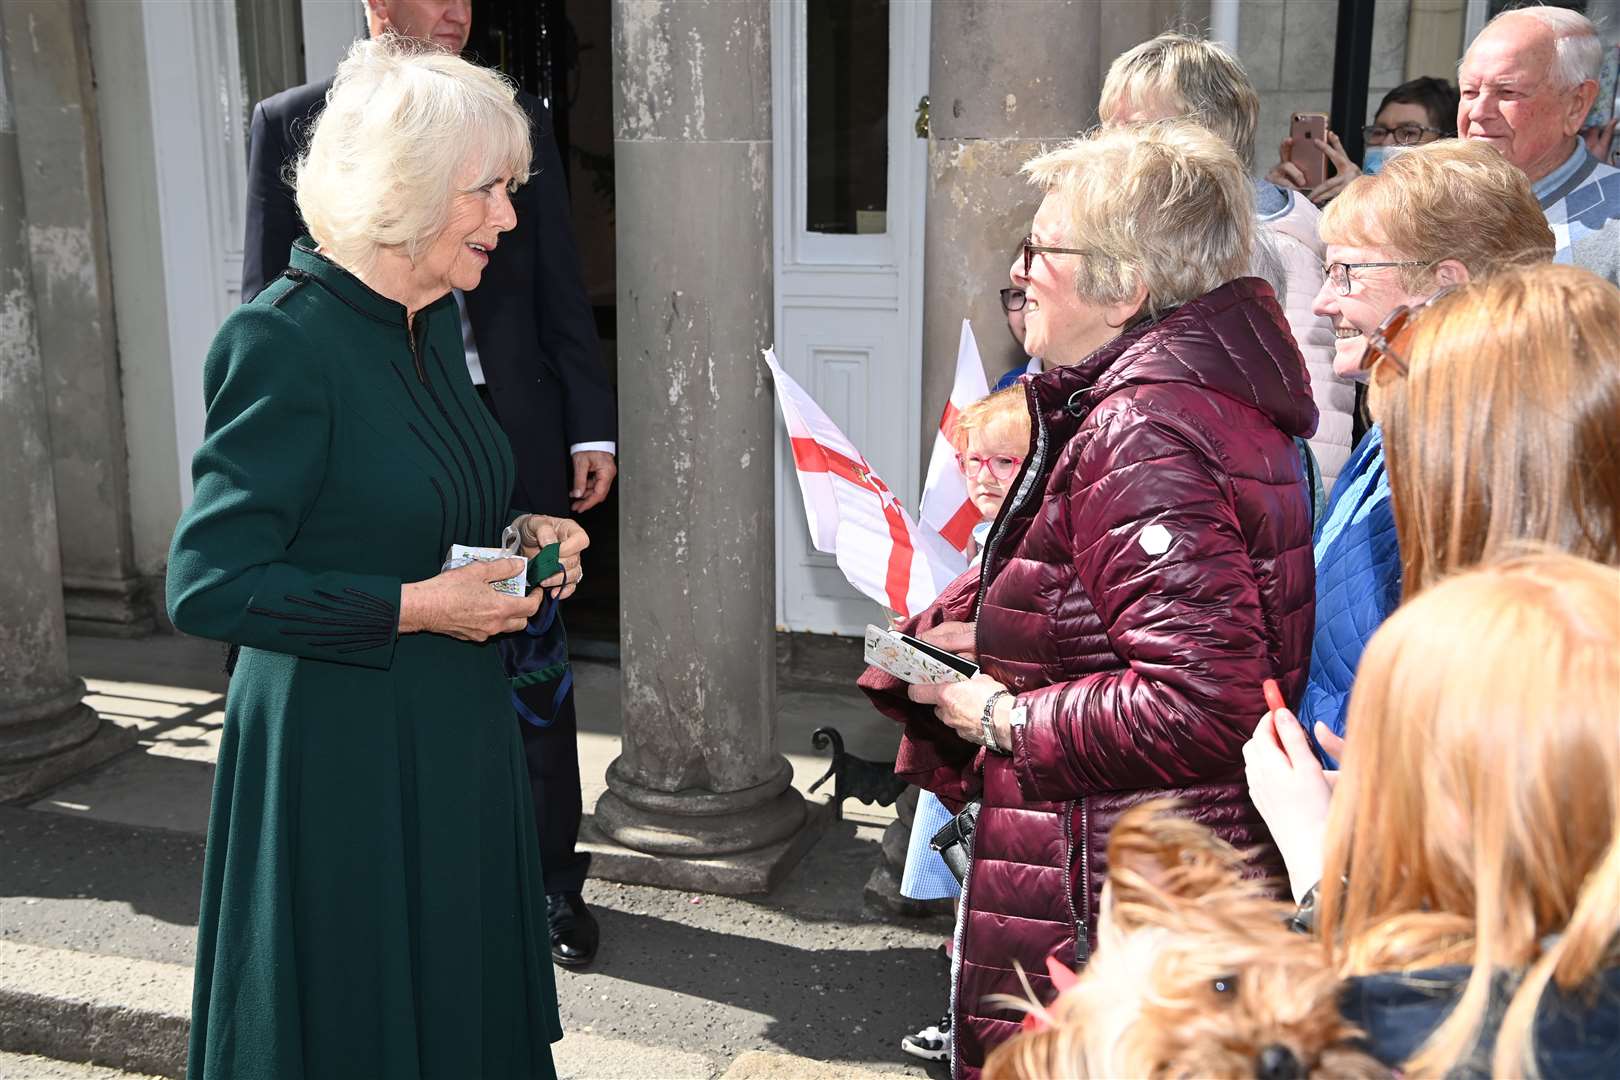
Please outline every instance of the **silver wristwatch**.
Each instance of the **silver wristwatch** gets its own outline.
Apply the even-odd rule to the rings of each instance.
[[[983,737],[983,745],[993,753],[1004,754],[1010,752],[1002,749],[995,739],[993,720],[995,708],[1002,697],[1009,696],[1010,692],[1006,690],[999,690],[992,693],[986,702],[981,718]]]

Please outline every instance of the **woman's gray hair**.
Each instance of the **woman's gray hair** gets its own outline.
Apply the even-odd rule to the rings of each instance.
[[[1083,249],[1088,253],[1073,258],[1076,295],[1091,303],[1119,303],[1129,299],[1139,285],[1147,290],[1142,312],[1152,318],[1249,273],[1255,228],[1252,187],[1235,152],[1225,141],[1191,121],[1177,120],[1098,129],[1025,163],[1022,171],[1051,198],[1060,199],[1065,235],[1041,238],[1045,243]]]
[[[354,44],[340,66],[306,149],[292,167],[298,207],[314,241],[339,264],[361,273],[370,268],[381,249],[398,248],[414,261],[444,228],[454,194],[477,190],[496,180],[526,181],[531,157],[530,118],[516,102],[514,85],[496,72],[470,64],[440,48],[390,33]]]

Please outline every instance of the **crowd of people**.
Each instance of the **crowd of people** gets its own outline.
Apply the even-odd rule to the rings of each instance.
[[[1106,76],[1098,128],[1024,166],[1042,196],[1001,302],[1030,362],[1007,373],[957,436],[975,504],[987,520],[977,563],[901,629],[978,663],[966,681],[910,686],[874,666],[860,680],[876,707],[904,725],[896,771],[924,789],[903,885],[912,896],[958,898],[947,1017],[904,1040],[908,1053],[951,1060],[953,1077],[1147,1076],[1613,1075],[1620,1066],[1620,834],[1620,176],[1581,127],[1595,95],[1600,39],[1583,15],[1552,8],[1507,12],[1479,33],[1459,66],[1459,87],[1425,78],[1392,90],[1365,131],[1369,151],[1358,169],[1332,134],[1322,148],[1338,173],[1308,192],[1288,157],[1254,180],[1257,95],[1238,63],[1218,44],[1166,33],[1118,57]]]

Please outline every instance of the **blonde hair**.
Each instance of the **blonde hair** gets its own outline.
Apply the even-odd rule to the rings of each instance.
[[[1183,33],[1170,30],[1119,55],[1110,66],[1102,88],[1099,115],[1104,123],[1113,123],[1121,110],[1134,104],[1138,109],[1156,106],[1173,115],[1191,119],[1223,139],[1235,151],[1246,170],[1253,170],[1255,134],[1259,111],[1259,96],[1237,59],[1222,45]]]
[[[1346,976],[1471,963],[1473,971],[1455,1007],[1404,1068],[1406,1075],[1439,1075],[1477,1053],[1480,1037],[1490,1034],[1493,977],[1522,974],[1499,1026],[1491,1075],[1535,1075],[1533,1024],[1548,984],[1572,993],[1605,968],[1620,925],[1620,851],[1614,827],[1620,800],[1620,571],[1562,553],[1537,553],[1453,577],[1401,607],[1373,636],[1360,663],[1350,705],[1344,767],[1329,814],[1318,931],[1331,958]]]
[[[505,176],[520,184],[527,179],[531,153],[529,117],[515,101],[515,87],[499,73],[470,64],[437,47],[392,33],[355,43],[342,62],[307,147],[293,167],[297,204],[312,237],[337,263],[362,274],[373,265],[380,248],[400,248],[414,262],[445,226],[458,180],[474,173],[462,191],[473,191]]]
[[[1505,264],[1551,260],[1555,250],[1554,236],[1523,172],[1483,142],[1447,139],[1405,150],[1389,159],[1379,173],[1357,177],[1324,210],[1318,232],[1325,244],[1389,248],[1401,258],[1421,265],[1400,270],[1407,292],[1420,292],[1434,285],[1434,267],[1444,260],[1458,260],[1476,279]]]
[[[1019,382],[969,404],[959,412],[949,434],[951,444],[959,453],[966,451],[970,434],[977,432],[981,439],[1001,443],[1017,444],[1027,447],[1031,438],[1032,426],[1024,387]]]
[[[1150,124],[1100,128],[1025,163],[1022,171],[1059,203],[1066,226],[1058,245],[1085,249],[1088,253],[1074,258],[1074,286],[1078,297],[1093,303],[1118,303],[1128,300],[1139,284],[1147,290],[1142,312],[1152,318],[1248,273],[1255,229],[1251,187],[1233,150],[1210,132],[1190,121],[1162,121]]]
[[[1411,372],[1376,388],[1406,595],[1412,597],[1448,574],[1483,562],[1520,540],[1541,541],[1577,555],[1612,564],[1620,563],[1620,292],[1585,269],[1550,263],[1506,270],[1442,298],[1419,314],[1405,348]]]

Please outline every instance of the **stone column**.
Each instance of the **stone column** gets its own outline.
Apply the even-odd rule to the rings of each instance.
[[[84,0],[1,0],[12,74],[13,106],[28,216],[28,241],[32,256],[38,340],[43,360],[68,625],[74,630],[129,635],[151,632],[154,624],[135,569],[129,502],[129,475],[112,299],[103,178]]]
[[[621,480],[621,626],[624,747],[607,774],[608,791],[596,806],[595,827],[620,849],[613,858],[598,850],[595,868],[608,877],[722,892],[764,891],[805,847],[807,815],[775,733],[774,401],[759,351],[773,339],[770,6],[768,0],[710,3],[634,0],[613,7]]]
[[[996,292],[1006,285],[1015,247],[1028,231],[1040,194],[1017,172],[1025,160],[1095,125],[1102,80],[1114,56],[1166,29],[1207,24],[1209,0],[1053,0],[1037,5],[1011,0],[952,0],[933,4],[931,26],[929,176],[926,215],[923,407],[924,420],[939,416],[951,392],[961,319],[970,318],[991,381],[1024,357],[1008,334]],[[925,463],[931,447],[919,448]]]
[[[97,737],[102,725],[96,713],[81,702],[86,687],[68,672],[56,512],[45,396],[38,344],[24,202],[9,67],[10,53],[3,30],[13,10],[0,6],[0,509],[0,653],[0,802],[24,799],[103,757],[107,742]]]

